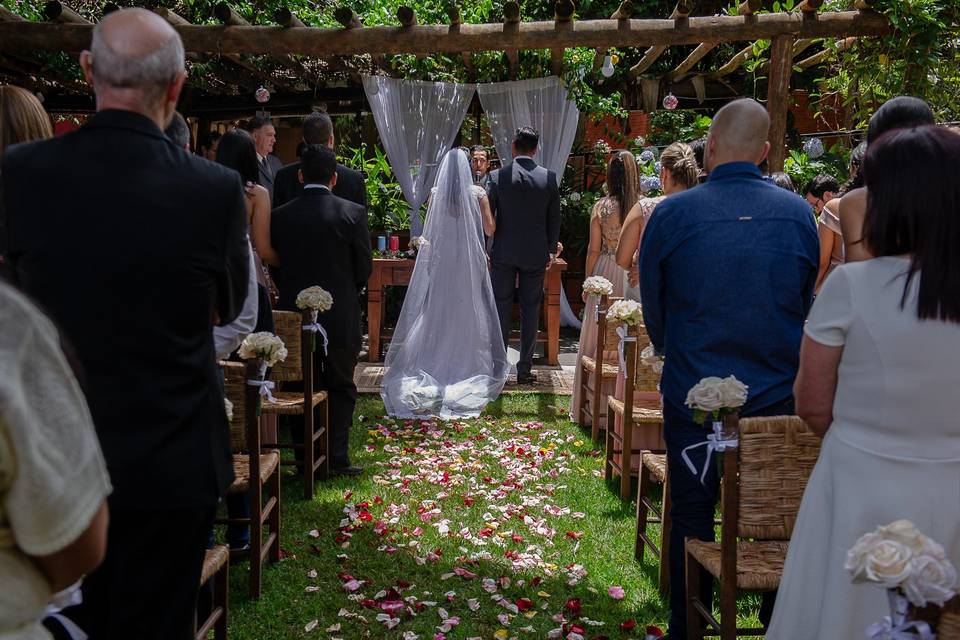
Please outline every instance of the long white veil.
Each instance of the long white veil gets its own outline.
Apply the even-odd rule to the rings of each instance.
[[[421,244],[404,303],[385,361],[387,370],[382,381],[381,392],[387,411],[391,416],[456,418],[477,416],[489,402],[498,397],[506,380],[509,369],[489,276],[480,211],[466,154],[455,148],[443,160],[428,210]]]

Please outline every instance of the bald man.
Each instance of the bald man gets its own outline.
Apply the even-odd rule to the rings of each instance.
[[[719,491],[718,467],[712,463],[703,484],[699,477],[706,461],[705,446],[687,452],[697,470],[693,473],[682,460],[683,449],[704,442],[708,429],[695,423],[685,401],[688,390],[704,377],[733,375],[749,387],[749,396],[740,416],[793,415],[792,385],[797,372],[803,324],[811,304],[819,257],[818,236],[809,205],[801,197],[764,180],[757,167],[768,153],[769,119],[765,109],[753,100],[737,100],[720,109],[713,121],[705,147],[705,167],[710,173],[707,183],[668,198],[658,206],[645,230],[640,251],[641,294],[646,327],[654,347],[666,357],[661,386],[664,404],[664,435],[667,446],[672,506],[669,548],[671,612],[669,638],[679,640],[687,638],[684,578],[684,539],[714,540],[713,517]],[[768,623],[773,599],[767,598],[761,610],[761,620]],[[702,596],[709,609],[710,586],[707,582]]]
[[[250,266],[244,198],[238,174],[185,152],[162,133],[171,120],[185,78],[183,46],[177,33],[154,12],[128,8],[109,15],[95,26],[90,50],[81,55],[81,65],[96,94],[98,112],[78,131],[44,142],[8,148],[0,173],[10,233],[8,252],[16,282],[50,314],[76,352],[85,378],[86,395],[112,482],[107,549],[103,564],[84,579],[83,604],[67,612],[92,638],[191,639],[202,562],[218,499],[233,479],[228,430],[211,334],[215,317],[223,325],[237,318],[246,296]],[[66,537],[83,530],[85,522],[57,522],[58,531]],[[41,188],[57,175],[57,189]]]

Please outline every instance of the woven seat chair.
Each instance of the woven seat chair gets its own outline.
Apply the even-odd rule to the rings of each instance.
[[[927,612],[923,609],[919,611],[915,617],[920,620],[925,620],[931,623],[936,633],[937,640],[960,640],[960,597],[955,596],[942,607],[930,612],[932,615],[928,616],[922,615]],[[924,609],[932,609],[935,605],[930,606]],[[935,618],[931,620],[928,618]]]
[[[635,545],[635,559],[642,563],[645,549],[649,548],[654,557],[659,561],[658,584],[660,592],[664,595],[669,594],[669,540],[670,522],[669,513],[670,505],[666,455],[645,451],[641,455],[641,462],[637,498],[637,521]],[[660,544],[655,543],[647,532],[647,526],[651,523],[661,524]],[[655,485],[662,485],[662,501],[660,507],[654,502],[652,491]]]
[[[226,640],[227,636],[229,577],[229,549],[224,545],[218,545],[206,551],[200,581],[201,587],[215,577],[213,605],[205,621],[201,623],[197,621],[194,636],[195,640],[206,640],[211,629],[214,631],[214,640]]]
[[[281,338],[288,351],[287,359],[271,368],[270,379],[279,382],[302,382],[303,391],[277,391],[273,393],[276,401],[272,403],[263,403],[264,414],[303,415],[303,444],[269,443],[263,446],[273,448],[303,450],[302,463],[295,460],[283,460],[281,464],[298,466],[303,473],[304,498],[311,501],[315,494],[315,474],[326,480],[329,471],[328,454],[328,395],[326,391],[315,391],[313,371],[314,343],[313,334],[302,327],[308,324],[307,314],[285,311],[274,311],[273,316],[276,334]],[[317,348],[321,348],[320,335],[316,337]]]
[[[608,397],[607,410],[606,450],[605,480],[609,482],[614,476],[620,479],[620,498],[625,501],[631,498],[631,479],[639,470],[639,460],[636,470],[633,464],[633,456],[642,454],[644,450],[633,448],[633,428],[653,429],[662,434],[663,422],[662,405],[659,394],[660,375],[650,365],[644,364],[638,354],[650,343],[644,327],[630,328],[628,335],[636,340],[626,342],[624,346],[625,372],[624,400],[620,400],[612,396]],[[650,394],[650,399],[639,400],[634,397],[636,392]],[[614,424],[618,415],[623,422],[619,433]]]
[[[250,513],[249,518],[235,518],[217,519],[218,524],[250,525],[250,595],[254,600],[260,596],[262,566],[265,559],[275,562],[280,560],[280,454],[274,450],[265,450],[260,441],[259,418],[256,411],[259,391],[257,387],[247,384],[247,380],[257,378],[256,363],[227,363],[223,365],[226,397],[233,403],[233,419],[231,425],[231,442],[233,453],[235,479],[228,489],[228,494],[244,494],[248,497]],[[264,538],[264,525],[269,526],[269,534]]]
[[[739,422],[739,448],[725,451],[723,455],[721,542],[715,543],[687,538],[685,544],[688,639],[700,640],[711,630],[723,640],[733,640],[739,635],[763,635],[764,629],[737,629],[736,591],[773,591],[779,586],[788,545],[804,490],[819,454],[821,439],[797,416],[743,418]],[[716,578],[720,584],[720,621],[714,617],[709,606],[701,600],[701,580]]]
[[[609,298],[605,295],[600,297],[595,318],[591,320],[585,318],[584,322],[593,321],[597,324],[597,341],[594,355],[582,355],[577,365],[580,369],[581,401],[577,422],[582,427],[586,427],[586,416],[590,415],[591,437],[594,443],[598,442],[600,437],[600,420],[606,416],[602,408],[602,389],[604,381],[616,380],[618,372],[618,362],[617,351],[619,339],[616,333],[616,326],[613,322],[608,326],[606,320],[606,311],[612,303],[623,298],[615,297]],[[592,399],[588,406],[587,398]],[[600,363],[598,376],[598,363]]]

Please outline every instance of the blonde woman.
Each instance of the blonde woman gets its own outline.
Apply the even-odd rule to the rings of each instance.
[[[669,195],[694,187],[698,184],[700,170],[692,148],[685,143],[677,142],[668,146],[662,153],[660,159],[660,179],[662,195],[658,197],[640,199],[629,212],[621,229],[616,255],[617,264],[628,273],[629,285],[626,290],[626,297],[639,301],[638,274],[636,269],[639,246],[646,224],[652,215],[657,205]]]
[[[627,214],[634,206],[638,198],[638,181],[636,160],[629,151],[614,152],[609,162],[606,178],[607,196],[600,199],[594,206],[590,222],[590,233],[585,273],[589,276],[601,276],[613,283],[613,296],[622,296],[626,285],[626,273],[617,264],[615,258],[622,225]],[[585,297],[584,321],[581,328],[578,357],[595,353],[597,337],[596,324],[589,320],[595,316],[599,299],[595,296]],[[574,383],[574,393],[571,405],[571,420],[578,422],[582,403],[591,401],[581,395],[580,367],[577,367]],[[614,385],[607,383],[601,391],[601,407],[606,405],[607,398]]]

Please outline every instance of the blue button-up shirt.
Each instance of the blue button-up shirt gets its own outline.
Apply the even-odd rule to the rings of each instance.
[[[730,163],[716,167],[705,184],[672,196],[658,205],[643,234],[640,255],[641,296],[646,327],[654,346],[664,354],[665,360],[661,388],[666,402],[683,411],[688,390],[704,377],[733,375],[750,387],[744,414],[789,398],[797,371],[803,324],[811,304],[819,259],[819,241],[809,204],[800,197],[764,180],[756,166],[748,163]]]

